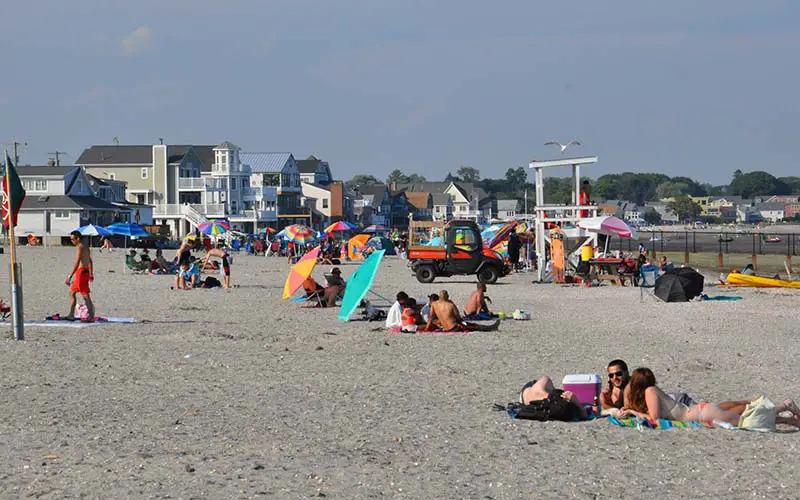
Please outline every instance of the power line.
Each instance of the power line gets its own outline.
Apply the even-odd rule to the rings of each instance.
[[[49,155],[53,155],[55,158],[55,166],[60,166],[60,156],[63,155],[67,155],[67,153],[65,152],[56,150],[55,152],[46,153]]]

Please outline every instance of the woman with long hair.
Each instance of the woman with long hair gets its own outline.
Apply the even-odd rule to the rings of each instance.
[[[676,421],[700,421],[707,422],[720,421],[725,422],[738,427],[742,414],[725,410],[718,405],[710,403],[699,403],[687,405],[672,399],[657,386],[655,376],[649,368],[637,368],[633,372],[627,385],[624,399],[626,407],[620,412],[621,416],[632,415],[653,420],[664,419]],[[777,413],[786,412],[792,412],[792,417],[776,416],[776,423],[782,423],[800,426],[800,410],[792,400],[786,400],[776,406]]]

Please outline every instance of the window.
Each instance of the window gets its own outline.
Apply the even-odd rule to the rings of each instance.
[[[467,228],[456,228],[454,236],[454,245],[458,248],[467,251],[473,251],[477,249],[476,239],[474,233],[471,229]]]
[[[237,183],[235,178],[232,178],[231,181],[231,190],[236,190],[237,188]]]
[[[48,188],[48,180],[24,180],[22,183],[23,187],[26,191],[35,192],[46,192]]]
[[[148,179],[148,168],[141,168],[141,179]]]
[[[326,198],[322,200],[322,207],[325,209],[327,209],[329,204],[327,199]]]
[[[65,210],[58,210],[53,212],[54,216],[55,219],[66,220],[66,219],[70,219],[70,212]]]
[[[246,178],[242,178],[241,181],[241,186],[243,189],[247,187],[248,187],[248,179]]]

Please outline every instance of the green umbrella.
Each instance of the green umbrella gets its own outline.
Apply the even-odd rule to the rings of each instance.
[[[369,290],[377,273],[379,265],[384,255],[385,250],[377,250],[372,253],[350,277],[347,283],[338,319],[344,321],[348,321],[351,314],[357,309],[363,298]]]

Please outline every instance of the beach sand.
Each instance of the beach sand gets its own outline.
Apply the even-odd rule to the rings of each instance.
[[[605,420],[577,423],[514,421],[491,406],[516,400],[522,383],[546,373],[558,381],[567,373],[605,373],[605,363],[614,358],[653,369],[662,388],[684,390],[699,400],[739,399],[765,394],[775,401],[800,396],[797,292],[711,289],[710,293],[743,295],[742,301],[665,304],[635,288],[601,287],[592,289],[531,284],[532,274],[513,275],[488,289],[496,310],[530,310],[532,321],[503,321],[499,332],[447,335],[386,334],[379,323],[337,321],[338,309],[315,309],[280,300],[287,267],[285,259],[237,256],[232,267],[235,290],[170,291],[171,277],[123,274],[123,252],[95,253],[96,273],[93,292],[99,315],[136,317],[138,324],[69,328],[28,327],[25,342],[14,341],[8,325],[0,358],[4,371],[0,389],[0,497],[89,498],[493,498],[797,498],[800,493],[800,433],[758,433],[718,430],[640,431],[615,427]],[[19,248],[23,268],[25,315],[31,321],[66,309],[71,249]],[[403,260],[389,256],[381,267],[374,290],[389,298],[401,289],[419,299],[444,288],[462,305],[475,286],[470,278],[445,279],[426,286],[415,281]],[[8,283],[7,252],[0,277]],[[357,266],[341,265],[345,279]]]

